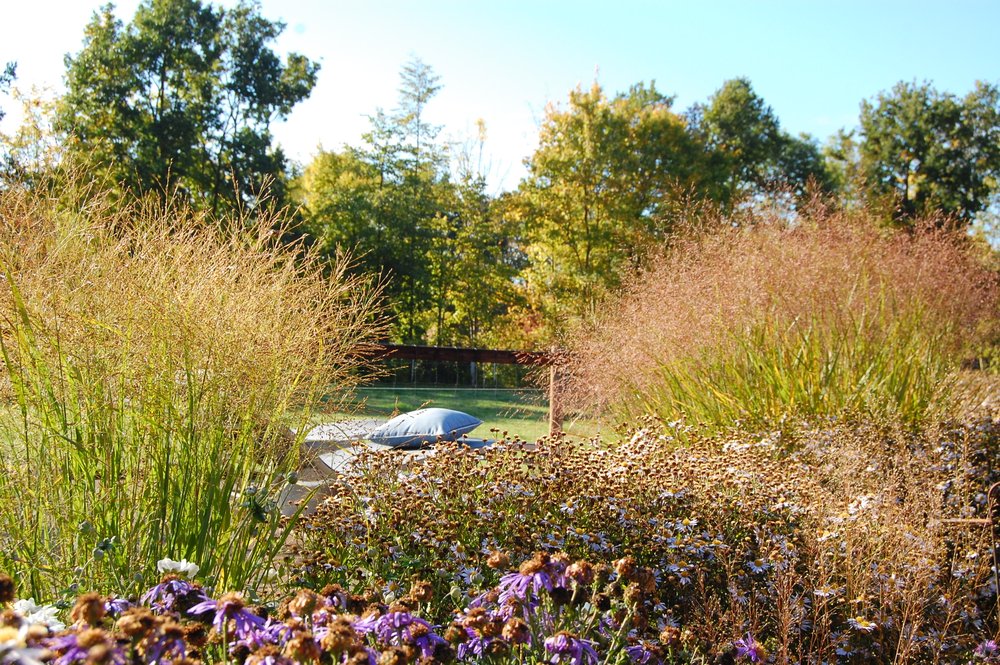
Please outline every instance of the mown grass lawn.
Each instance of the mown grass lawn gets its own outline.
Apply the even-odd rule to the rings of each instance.
[[[489,438],[505,432],[511,437],[516,435],[526,440],[534,440],[548,434],[548,396],[538,389],[481,389],[425,387],[367,387],[357,389],[351,401],[319,416],[325,422],[354,418],[390,418],[397,413],[430,407],[446,408],[469,413],[485,422],[473,432],[473,436]],[[563,425],[565,431],[572,436],[587,437],[594,435],[601,429],[597,421],[568,418]]]

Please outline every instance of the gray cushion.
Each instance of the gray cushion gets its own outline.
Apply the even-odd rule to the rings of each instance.
[[[440,408],[427,408],[404,413],[390,420],[373,431],[368,438],[378,444],[396,447],[417,447],[425,443],[432,443],[440,439],[453,441],[482,424],[481,420],[463,412]]]

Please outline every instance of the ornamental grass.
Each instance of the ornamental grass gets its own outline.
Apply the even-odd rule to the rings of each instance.
[[[997,340],[998,275],[983,262],[981,249],[963,234],[939,229],[932,220],[918,221],[910,232],[882,228],[867,211],[827,210],[818,206],[800,213],[793,224],[784,216],[763,214],[737,226],[719,222],[704,233],[678,241],[650,270],[635,276],[624,292],[608,301],[600,318],[571,340],[567,382],[568,401],[581,410],[624,421],[652,413],[668,420],[683,417],[720,431],[732,426],[752,430],[772,427],[783,421],[851,414],[868,417],[891,417],[917,426],[951,412],[949,391],[960,365],[982,351],[983,340]]]
[[[80,588],[127,593],[149,582],[152,562],[165,556],[198,560],[206,578],[242,586],[265,574],[285,532],[274,502],[297,462],[297,439],[288,427],[302,429],[312,405],[331,386],[347,388],[359,378],[354,348],[377,332],[374,288],[345,274],[346,263],[325,266],[303,247],[282,245],[280,219],[251,216],[212,220],[177,205],[157,203],[116,204],[97,195],[52,201],[36,191],[16,187],[0,192],[0,340],[4,359],[0,369],[0,563],[30,595],[53,598]],[[292,423],[287,413],[305,414]]]

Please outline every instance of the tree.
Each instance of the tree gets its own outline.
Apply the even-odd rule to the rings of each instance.
[[[749,197],[769,196],[784,190],[801,199],[811,181],[824,190],[833,186],[818,146],[808,135],[792,136],[783,131],[774,112],[754,90],[746,78],[728,80],[710,99],[706,106],[696,105],[689,113],[693,133],[702,141],[708,154],[708,175],[716,180],[715,198],[727,208]]]
[[[289,54],[283,63],[270,47],[285,25],[261,18],[258,3],[242,2],[231,10],[217,9],[198,0],[143,0],[128,27],[115,18],[111,4],[97,12],[86,29],[83,49],[75,56],[66,56],[66,93],[59,112],[59,127],[70,136],[70,155],[79,162],[108,171],[115,180],[134,193],[184,191],[195,205],[215,211],[242,201],[254,203],[268,185],[281,187],[285,166],[284,154],[272,146],[270,122],[286,117],[295,104],[308,96],[315,83],[318,65],[297,54]]]
[[[354,250],[359,257],[359,269],[382,275],[385,295],[394,318],[396,339],[412,343],[424,341],[433,319],[432,273],[449,257],[436,255],[431,249],[440,225],[435,220],[452,214],[448,207],[451,200],[443,148],[435,142],[439,129],[427,122],[426,107],[440,87],[432,69],[415,57],[402,69],[398,108],[389,114],[379,108],[370,118],[370,130],[362,136],[363,146],[338,153],[322,152],[306,169],[302,185],[307,222],[332,253],[341,248]]]
[[[596,82],[588,91],[579,88],[569,94],[569,104],[565,109],[550,105],[540,128],[539,147],[527,162],[529,173],[509,206],[524,225],[530,265],[524,274],[533,308],[542,316],[551,335],[558,336],[567,322],[591,315],[603,295],[620,284],[623,274],[642,263],[647,249],[661,244],[672,230],[674,202],[701,187],[700,150],[687,132],[683,120],[671,110],[672,99],[659,93],[654,86],[638,85],[610,100]]]
[[[997,191],[1000,174],[1000,92],[996,86],[979,82],[964,99],[936,91],[931,85],[900,82],[888,93],[880,93],[875,100],[862,102],[860,120],[861,140],[859,146],[862,170],[866,184],[875,197],[887,202],[896,220],[905,224],[917,216],[941,214],[963,225],[969,224],[977,214],[988,206],[992,194]]]
[[[8,91],[16,76],[16,63],[10,62],[5,65],[5,66],[2,72],[0,72],[0,93],[4,93]],[[0,110],[0,120],[4,119],[5,113],[1,107]]]

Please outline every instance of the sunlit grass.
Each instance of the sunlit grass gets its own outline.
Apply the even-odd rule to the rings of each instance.
[[[348,387],[357,375],[354,348],[372,331],[373,291],[362,281],[344,277],[343,266],[332,266],[332,277],[323,277],[316,258],[280,244],[271,219],[205,220],[180,207],[113,207],[98,199],[67,206],[13,188],[0,194],[0,266],[3,276],[0,302],[3,363],[0,367],[0,447],[4,452],[0,488],[0,568],[16,576],[21,588],[38,597],[55,598],[78,585],[130,594],[153,578],[155,562],[164,557],[197,559],[209,581],[228,587],[243,588],[266,576],[286,530],[274,501],[298,462],[297,441],[288,436],[290,426],[301,430],[320,392],[332,384]]]

